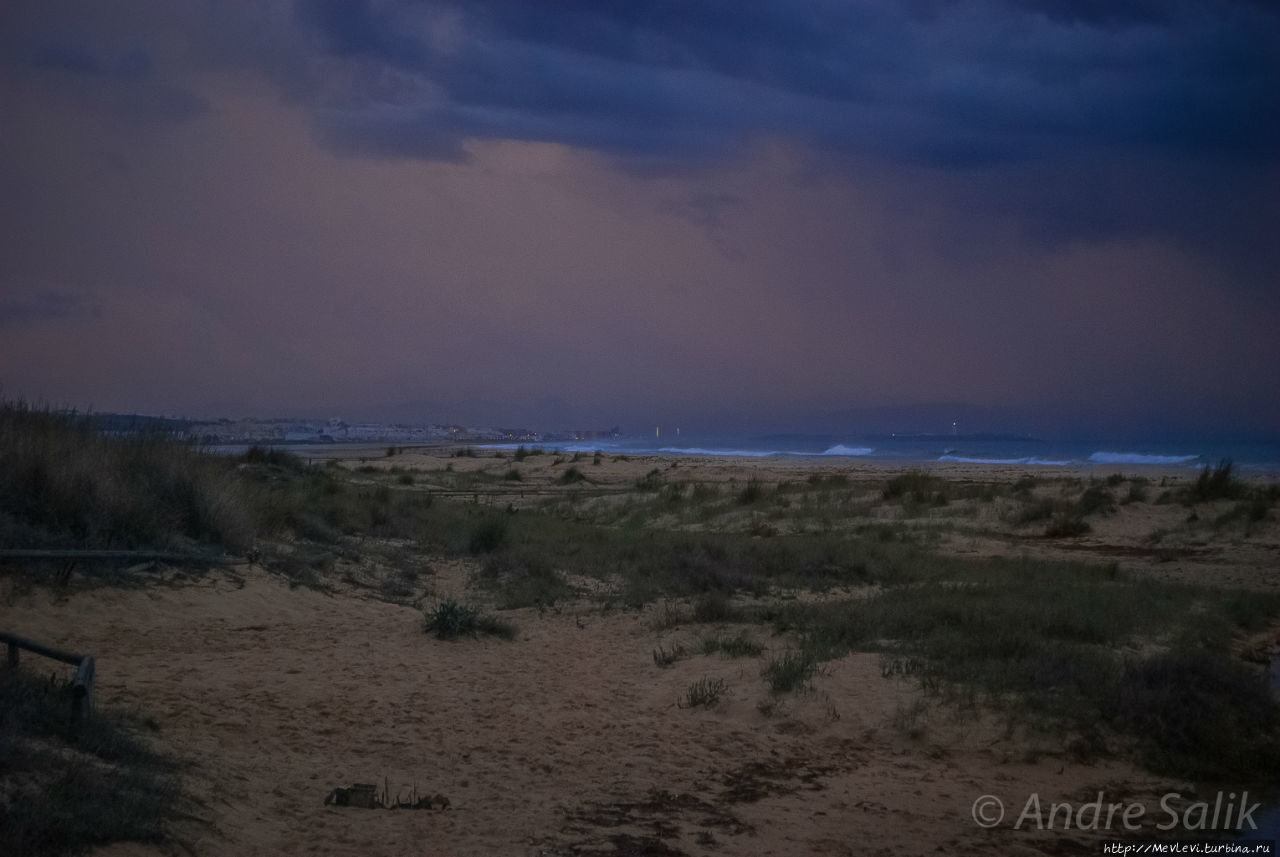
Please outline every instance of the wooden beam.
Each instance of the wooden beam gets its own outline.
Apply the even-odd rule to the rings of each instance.
[[[0,549],[0,561],[63,560],[107,561],[112,560],[152,561],[170,564],[225,566],[248,564],[248,559],[229,556],[218,556],[202,554],[188,554],[138,550],[41,549]]]
[[[9,659],[10,665],[17,665],[16,649],[23,648],[46,657],[79,667],[87,656],[69,653],[60,650],[45,646],[14,634],[0,632],[0,641],[9,644]],[[93,672],[90,668],[90,677]]]

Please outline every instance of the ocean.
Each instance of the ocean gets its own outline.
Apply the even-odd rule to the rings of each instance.
[[[1149,466],[1194,470],[1216,466],[1229,458],[1240,475],[1280,475],[1280,443],[1241,443],[1202,441],[1162,442],[1053,441],[1024,438],[988,436],[893,435],[850,437],[826,435],[781,434],[743,437],[724,436],[689,438],[647,437],[600,441],[573,441],[530,444],[572,452],[644,455],[732,456],[756,458],[820,458],[853,462],[862,461],[923,467],[931,463],[959,463],[1025,466],[1031,468],[1127,468]],[[476,448],[515,449],[519,444],[478,444]]]

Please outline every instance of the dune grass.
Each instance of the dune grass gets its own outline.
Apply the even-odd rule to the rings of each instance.
[[[5,770],[6,800],[0,804],[0,853],[14,855],[57,855],[85,853],[92,847],[121,842],[136,842],[173,849],[182,844],[181,824],[194,821],[198,806],[182,785],[183,764],[156,749],[147,734],[155,725],[138,714],[100,707],[78,729],[73,739],[68,733],[70,688],[66,682],[37,676],[23,670],[0,669],[0,770]]]
[[[540,558],[510,553],[500,553],[489,558],[473,579],[475,583],[493,593],[499,610],[517,609],[524,607],[550,608],[574,595],[576,591],[553,566]]]
[[[507,640],[515,639],[516,631],[515,625],[483,613],[473,606],[447,599],[425,613],[425,631],[434,635],[440,640],[453,640],[463,637],[494,636]]]
[[[1026,560],[978,563],[943,562],[936,575],[914,586],[893,586],[870,598],[787,607],[774,617],[776,629],[792,634],[801,643],[792,660],[824,661],[855,651],[880,651],[886,659],[886,673],[910,676],[931,690],[1017,713],[1024,723],[1094,735],[1103,727],[1134,747],[1145,764],[1157,773],[1203,779],[1262,778],[1280,762],[1280,709],[1266,688],[1265,675],[1230,656],[1234,635],[1263,627],[1280,613],[1280,596],[1124,579],[1113,568]]]
[[[0,402],[0,541],[4,546],[101,548],[184,547],[191,544],[224,546],[231,550],[246,550],[256,535],[257,521],[232,462],[200,454],[198,450],[162,434],[144,432],[122,437],[105,436],[89,417],[33,408],[21,403]]]
[[[810,687],[812,679],[818,674],[819,664],[817,656],[806,648],[798,650],[789,650],[770,660],[762,670],[762,674],[772,693],[777,694],[788,693]]]
[[[695,681],[688,686],[681,702],[681,707],[688,708],[710,708],[717,705],[726,692],[726,683],[723,679],[717,678],[704,677]]]
[[[655,665],[662,668],[669,666],[679,660],[688,656],[688,652],[683,645],[676,644],[669,649],[663,646],[659,646],[653,650],[652,655]]]
[[[707,655],[719,654],[729,658],[761,657],[765,648],[758,642],[745,630],[741,630],[733,634],[723,633],[706,637],[701,640],[700,647],[702,654]]]

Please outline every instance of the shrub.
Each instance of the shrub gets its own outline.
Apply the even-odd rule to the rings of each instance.
[[[464,636],[476,637],[482,634],[497,636],[508,641],[515,638],[515,627],[510,623],[479,613],[475,608],[453,601],[447,601],[439,604],[432,610],[425,613],[425,631],[436,635],[438,639],[449,640]]]
[[[1188,489],[1187,496],[1189,502],[1206,502],[1219,499],[1236,499],[1244,493],[1245,486],[1234,477],[1232,459],[1223,459],[1217,467],[1210,470],[1207,466],[1201,470],[1196,480]]]
[[[719,498],[721,492],[718,486],[714,484],[702,482],[695,483],[691,495],[691,499],[695,502],[706,502]]]
[[[760,657],[763,653],[764,647],[753,639],[743,630],[734,635],[723,635],[704,638],[701,643],[701,649],[704,656],[719,653],[731,658],[750,657]]]
[[[468,551],[474,555],[494,552],[503,546],[507,541],[509,528],[508,514],[496,513],[488,516],[474,529],[468,542]]]
[[[726,686],[723,679],[712,679],[707,676],[690,684],[686,691],[682,707],[692,708],[697,707],[711,707],[718,703],[725,690]]]
[[[1075,505],[1078,516],[1084,516],[1096,513],[1108,513],[1114,510],[1114,500],[1110,492],[1101,486],[1093,485],[1086,489]]]
[[[818,666],[816,657],[810,652],[799,650],[790,650],[771,660],[763,669],[763,675],[773,693],[779,694],[808,687],[813,677],[817,674]]]
[[[477,576],[477,582],[493,591],[497,599],[499,609],[515,609],[525,607],[550,607],[574,594],[574,590],[549,563],[540,558],[518,551],[513,554],[503,553],[491,557]]]
[[[924,499],[930,497],[933,493],[946,490],[946,481],[919,470],[911,470],[889,480],[882,494],[885,500],[914,497],[918,499]]]
[[[1128,664],[1121,679],[1112,716],[1123,729],[1139,737],[1143,761],[1156,773],[1202,780],[1232,781],[1251,771],[1272,771],[1280,769],[1280,708],[1271,696],[1265,676],[1226,656],[1199,650],[1179,650]]]
[[[646,491],[655,491],[661,488],[663,481],[662,472],[657,468],[653,468],[643,477],[636,482],[636,486],[639,490]]]
[[[751,505],[756,503],[764,497],[765,491],[764,483],[760,479],[752,478],[748,482],[744,489],[738,495],[738,502],[742,505]]]
[[[582,473],[577,467],[571,465],[568,469],[564,471],[557,481],[562,485],[569,485],[584,481],[586,477]]]
[[[656,666],[664,668],[687,656],[687,652],[683,646],[678,644],[673,646],[670,651],[661,646],[653,650],[653,659]]]
[[[738,617],[738,613],[733,609],[729,596],[725,593],[718,590],[702,594],[695,602],[693,606],[693,618],[695,622],[704,623],[731,621]]]

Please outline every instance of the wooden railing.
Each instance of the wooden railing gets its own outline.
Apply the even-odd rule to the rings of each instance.
[[[72,693],[71,712],[71,729],[74,733],[91,712],[95,664],[93,656],[72,654],[46,646],[13,634],[0,632],[0,641],[8,645],[8,667],[16,670],[19,665],[19,654],[22,649],[75,666],[77,670],[71,686]]]
[[[226,566],[247,564],[248,560],[235,557],[201,554],[190,554],[142,550],[92,550],[70,549],[0,549],[0,561],[32,561],[49,560],[78,561],[127,561],[131,560],[159,562],[174,565],[182,564],[191,565]]]

